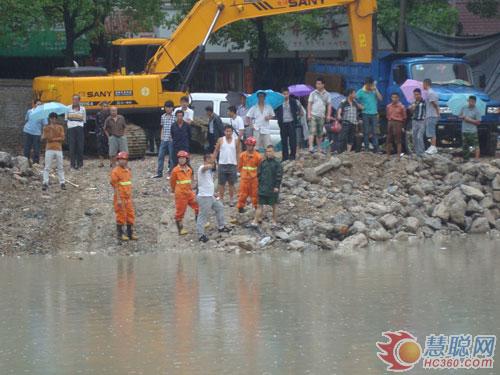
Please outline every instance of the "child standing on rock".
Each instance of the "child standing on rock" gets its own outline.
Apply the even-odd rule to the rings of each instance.
[[[188,205],[194,210],[197,218],[199,212],[199,208],[194,191],[192,189],[192,185],[193,171],[191,167],[188,163],[189,153],[182,150],[177,153],[178,165],[173,169],[170,180],[171,190],[175,197],[175,204],[176,208],[175,219],[179,235],[185,235],[189,233],[183,226],[182,222]]]
[[[132,199],[132,193],[131,172],[128,166],[128,152],[119,152],[116,158],[119,165],[113,169],[111,173],[111,184],[114,189],[114,207],[116,216],[117,230],[118,238],[123,241],[134,240],[138,239],[133,230],[133,226],[135,222],[135,214]],[[123,233],[123,226],[126,225],[127,232]]]

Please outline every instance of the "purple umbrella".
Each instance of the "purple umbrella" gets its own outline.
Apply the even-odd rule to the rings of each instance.
[[[302,97],[307,96],[313,91],[314,91],[314,88],[308,85],[304,84],[295,84],[297,85],[292,85],[288,87],[289,91],[290,94],[298,97]]]
[[[413,92],[416,88],[419,88],[422,92],[422,94],[424,101],[427,97],[427,91],[424,91],[422,82],[410,79],[407,79],[400,87],[401,90],[407,101],[410,103],[414,102],[415,100]]]

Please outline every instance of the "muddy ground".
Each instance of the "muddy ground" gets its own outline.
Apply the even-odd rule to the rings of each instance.
[[[2,169],[0,173],[0,188],[2,192],[0,199],[0,253],[5,254],[29,253],[34,254],[61,253],[75,254],[86,253],[125,254],[135,252],[146,252],[189,249],[200,249],[213,246],[224,239],[228,235],[220,235],[215,229],[215,217],[210,221],[214,224],[206,231],[213,241],[205,245],[199,243],[195,232],[194,215],[189,208],[184,223],[189,232],[187,236],[179,237],[173,219],[175,209],[168,181],[165,177],[161,179],[152,179],[156,169],[157,161],[153,155],[142,160],[129,161],[133,176],[134,201],[136,213],[136,228],[140,241],[125,243],[117,241],[112,201],[113,191],[109,184],[110,167],[98,168],[99,161],[95,159],[86,159],[83,169],[76,171],[69,168],[69,161],[65,159],[65,178],[79,186],[75,187],[68,183],[66,192],[60,189],[57,178],[51,177],[49,191],[42,191],[41,176],[35,171],[35,175],[22,180],[14,179],[8,169]],[[233,234],[244,234],[259,237],[263,234],[236,224]],[[235,213],[235,209],[226,204],[226,217],[228,221]],[[196,171],[201,162],[201,156],[194,156],[192,165]],[[245,217],[251,219],[250,210]]]

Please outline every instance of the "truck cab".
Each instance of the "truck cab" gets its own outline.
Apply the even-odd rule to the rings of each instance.
[[[458,146],[461,141],[461,120],[453,114],[446,104],[453,94],[473,95],[485,102],[487,107],[486,112],[483,116],[478,131],[482,152],[488,155],[494,155],[497,144],[497,136],[500,132],[500,102],[493,100],[483,91],[475,86],[472,71],[469,64],[464,59],[462,54],[426,54],[422,55],[402,54],[392,54],[379,60],[380,65],[379,72],[390,71],[388,80],[383,79],[388,76],[378,75],[385,85],[384,96],[384,104],[390,102],[390,93],[400,91],[399,87],[408,79],[422,81],[429,77],[433,83],[433,89],[438,95],[441,116],[437,128],[438,146]],[[404,104],[408,104],[405,98],[401,95]]]
[[[474,95],[486,103],[487,109],[481,120],[481,124],[478,129],[481,152],[485,155],[494,155],[497,147],[497,134],[500,134],[500,102],[491,98],[482,90],[476,87],[471,68],[463,54],[447,53],[390,53],[382,50],[371,64],[350,63],[346,64],[314,64],[312,70],[318,73],[335,74],[341,74],[346,88],[351,87],[357,89],[362,88],[364,77],[371,76],[377,81],[377,86],[384,98],[380,105],[379,112],[381,116],[381,127],[383,132],[385,123],[385,107],[390,101],[391,93],[399,91],[403,104],[409,105],[399,87],[408,79],[422,81],[426,78],[430,78],[433,83],[433,90],[438,94],[441,115],[437,127],[437,136],[438,146],[445,147],[457,147],[461,145],[461,120],[453,114],[446,104],[453,94],[459,94]]]

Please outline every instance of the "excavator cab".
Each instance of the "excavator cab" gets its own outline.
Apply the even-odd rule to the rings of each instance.
[[[143,74],[148,62],[156,53],[162,44],[168,41],[168,39],[158,38],[133,38],[131,39],[120,39],[113,41],[108,58],[107,69],[111,74],[128,75],[132,75]]]

